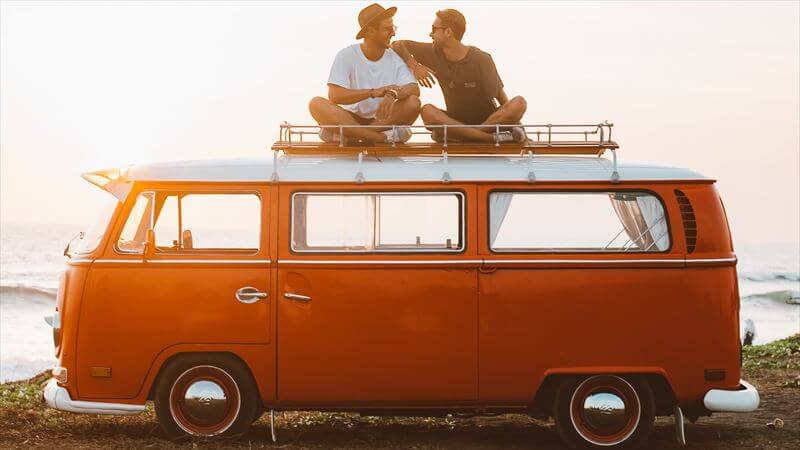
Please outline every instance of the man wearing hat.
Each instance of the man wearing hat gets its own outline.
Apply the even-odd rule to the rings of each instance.
[[[421,113],[425,125],[487,125],[480,128],[453,127],[448,129],[448,139],[483,142],[503,142],[507,141],[524,142],[528,139],[522,127],[515,127],[494,134],[496,124],[519,124],[526,109],[526,101],[520,96],[509,99],[503,89],[503,85],[491,56],[478,48],[461,43],[466,27],[466,20],[461,13],[453,9],[437,11],[430,35],[433,43],[426,43],[402,40],[393,42],[392,47],[405,61],[423,86],[430,87],[435,83],[433,77],[437,78],[443,93],[447,109],[443,110],[431,105],[423,105]],[[432,128],[433,140],[441,140],[442,128]]]
[[[381,125],[385,128],[344,128],[343,133],[348,141],[372,143],[381,142],[405,142],[411,137],[411,130],[406,126],[396,127],[392,131],[392,125],[410,125],[417,119],[420,109],[419,88],[414,77],[405,63],[389,46],[396,29],[392,18],[396,11],[395,7],[385,9],[376,3],[361,10],[358,17],[360,29],[355,39],[363,39],[363,43],[347,46],[336,55],[328,80],[328,98],[314,97],[309,104],[310,113],[320,125]],[[338,142],[340,138],[335,128],[324,128],[319,134],[325,142]]]

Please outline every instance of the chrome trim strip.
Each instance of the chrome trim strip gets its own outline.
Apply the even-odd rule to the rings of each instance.
[[[482,264],[483,260],[461,260],[457,259],[447,260],[291,260],[279,259],[277,264],[301,264],[305,265],[322,264],[339,264],[350,265],[361,264],[384,265],[432,265],[455,264]]]
[[[698,259],[687,259],[686,262],[687,264],[698,263],[713,263],[734,262],[738,262],[737,256],[732,258],[720,258]]]
[[[176,259],[162,260],[150,259],[145,262],[147,263],[164,264],[271,264],[271,259],[257,260],[190,260]],[[114,264],[119,263],[126,264],[142,264],[143,262],[137,259],[104,259],[100,260],[96,260],[95,263],[110,263]]]
[[[551,259],[509,260],[491,260],[487,259],[484,263],[513,264],[557,264],[561,263],[566,264],[615,264],[656,263],[679,263],[683,264],[686,261],[682,259],[612,259],[606,260],[588,259],[584,260],[578,259]]]
[[[421,260],[354,260],[350,259],[334,260],[280,259],[276,262],[280,264],[300,264],[304,265],[323,264],[331,264],[352,265],[361,264],[384,265],[435,265],[458,264],[604,264],[627,264],[646,263],[669,264],[683,263],[692,264],[715,263],[729,263],[736,262],[738,258],[681,259],[612,259],[606,260],[588,259],[493,259],[479,260],[475,259]],[[260,260],[193,260],[171,259],[169,260],[148,260],[147,263],[164,264],[271,264],[272,260],[268,259]],[[97,259],[94,263],[118,264],[142,264],[142,260],[134,259]],[[73,262],[91,262],[91,260],[70,261]]]
[[[108,263],[129,264],[140,264],[142,263],[141,259],[99,259],[94,262],[97,263]]]
[[[71,259],[67,260],[68,265],[69,264],[76,263],[90,263],[94,260],[90,259]]]
[[[607,260],[589,259],[584,260],[578,259],[506,259],[466,260],[457,259],[445,260],[354,260],[350,259],[344,260],[316,260],[294,259],[279,259],[277,264],[300,264],[304,265],[323,264],[332,264],[353,265],[357,264],[390,265],[410,265],[414,264],[423,265],[464,264],[578,264],[623,264],[654,263],[658,264],[713,263],[736,262],[736,258],[713,258],[709,259],[694,259],[690,260],[678,259],[611,259]]]

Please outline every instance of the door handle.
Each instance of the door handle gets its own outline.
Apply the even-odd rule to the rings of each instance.
[[[256,302],[261,299],[264,299],[268,297],[268,293],[259,291],[253,287],[248,286],[240,288],[236,291],[235,296],[237,300],[243,303],[247,304],[251,304]]]
[[[311,297],[303,295],[286,292],[284,294],[284,298],[291,300],[295,300],[305,302],[311,301]]]
[[[482,266],[478,269],[480,273],[485,274],[491,274],[495,272],[496,272],[497,268],[496,267],[492,267]]]

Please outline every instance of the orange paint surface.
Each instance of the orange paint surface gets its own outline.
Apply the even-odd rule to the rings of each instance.
[[[710,388],[735,388],[739,381],[739,337],[735,261],[720,261],[735,257],[719,195],[712,183],[613,183],[474,184],[408,183],[341,184],[173,183],[136,186],[97,251],[84,262],[70,262],[66,272],[64,299],[59,302],[64,327],[59,362],[70,371],[67,386],[73,399],[143,404],[161,367],[168,358],[183,352],[223,351],[237,354],[250,368],[265,403],[277,408],[420,407],[430,406],[523,407],[529,404],[547,375],[567,373],[651,373],[664,375],[680,404],[696,405]],[[669,222],[671,249],[660,253],[493,253],[488,247],[488,194],[498,188],[524,191],[553,190],[648,190],[662,198]],[[351,254],[292,253],[290,246],[291,194],[296,191],[460,191],[465,195],[465,250],[459,253]],[[256,191],[262,200],[261,246],[256,254],[157,255],[143,262],[141,255],[119,254],[114,245],[138,191],[144,189],[214,192]],[[695,251],[688,255],[675,189],[681,189],[693,204],[699,234]],[[249,305],[236,301],[234,291],[248,285],[269,293],[268,298]],[[725,369],[725,380],[712,382],[704,380],[705,369]],[[111,378],[91,378],[90,367],[112,367]],[[306,302],[284,298],[285,292],[312,297]]]

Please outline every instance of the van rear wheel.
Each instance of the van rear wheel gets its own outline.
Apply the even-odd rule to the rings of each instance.
[[[175,439],[187,436],[209,437],[220,435],[233,436],[244,433],[252,423],[258,408],[257,389],[247,369],[234,358],[223,355],[191,355],[178,359],[167,367],[159,378],[154,398],[157,417],[162,429],[170,439]]]
[[[640,445],[652,432],[655,415],[655,401],[653,391],[647,382],[640,377],[622,377],[614,375],[595,375],[587,377],[573,377],[565,379],[560,384],[556,394],[554,409],[556,428],[563,441],[574,448],[631,448]]]

